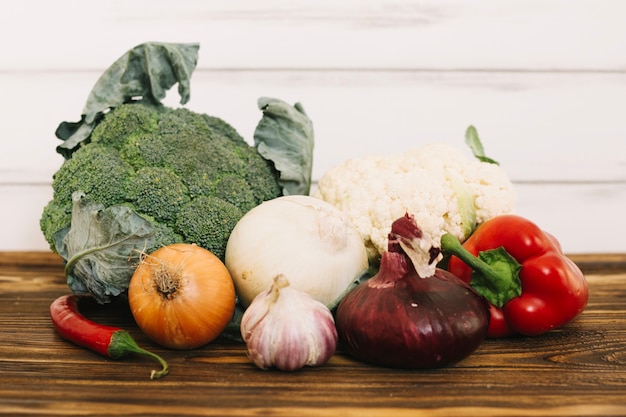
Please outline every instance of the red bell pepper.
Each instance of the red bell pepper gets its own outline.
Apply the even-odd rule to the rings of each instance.
[[[454,255],[449,258],[447,269],[469,284],[489,301],[491,316],[487,337],[503,337],[518,333],[529,336],[539,335],[560,327],[574,319],[585,309],[588,299],[588,287],[585,277],[577,265],[564,255],[558,241],[531,221],[516,215],[501,215],[482,223],[462,245],[454,236],[447,234],[442,239],[442,251]]]

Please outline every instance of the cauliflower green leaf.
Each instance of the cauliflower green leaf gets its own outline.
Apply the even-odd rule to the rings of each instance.
[[[483,162],[499,165],[499,163],[491,158],[487,157],[484,152],[484,149],[479,137],[476,128],[471,125],[466,129],[465,138],[465,143],[469,146],[473,153],[474,157]]]

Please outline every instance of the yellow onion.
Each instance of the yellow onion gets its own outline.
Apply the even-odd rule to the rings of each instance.
[[[209,251],[194,244],[177,243],[160,248],[150,254],[146,254],[132,276],[128,291],[128,299],[131,311],[138,325],[149,338],[160,345],[174,349],[194,349],[211,342],[223,332],[233,316],[236,298],[234,286],[228,270],[218,257]]]

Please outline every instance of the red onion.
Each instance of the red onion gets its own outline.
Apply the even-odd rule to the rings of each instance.
[[[413,217],[407,215],[394,222],[389,240],[389,250],[382,255],[379,271],[372,278],[356,287],[345,296],[337,308],[335,321],[341,342],[347,353],[362,361],[381,366],[410,369],[440,367],[462,360],[476,350],[486,336],[490,316],[487,302],[468,285],[447,271],[433,267],[439,251],[434,248],[424,252],[424,246],[419,244],[423,236]],[[419,276],[413,263],[418,259],[427,259],[432,265],[433,275],[423,278]]]

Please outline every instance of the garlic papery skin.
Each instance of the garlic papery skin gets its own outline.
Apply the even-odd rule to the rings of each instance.
[[[367,252],[360,234],[344,214],[332,205],[314,197],[299,195],[279,197],[262,203],[246,213],[235,226],[228,240],[225,255],[225,263],[233,279],[239,300],[244,308],[248,306],[254,297],[271,286],[274,278],[279,274],[288,277],[291,287],[305,292],[330,308],[336,305],[347,290],[368,268]]]
[[[242,337],[246,344],[248,356],[256,366],[262,369],[276,368],[285,371],[293,371],[308,366],[318,366],[327,362],[336,350],[338,336],[332,314],[326,306],[306,293],[289,286],[289,281],[282,275],[278,275],[270,288],[258,294],[243,314],[240,328]]]

